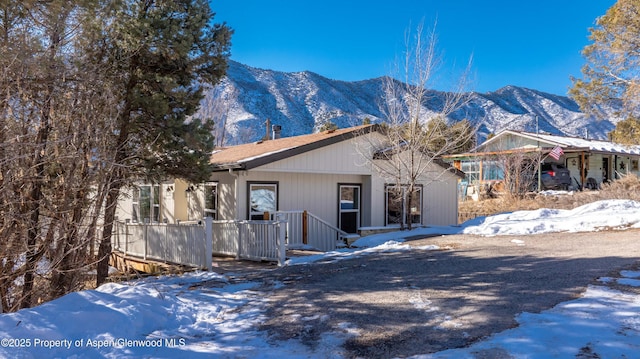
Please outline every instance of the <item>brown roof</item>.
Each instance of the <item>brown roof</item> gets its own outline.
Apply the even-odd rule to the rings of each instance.
[[[355,137],[364,133],[368,133],[377,129],[376,125],[363,125],[332,131],[327,131],[306,135],[297,136],[257,142],[224,148],[222,148],[212,154],[210,161],[214,166],[214,170],[241,169],[249,169],[296,155]]]

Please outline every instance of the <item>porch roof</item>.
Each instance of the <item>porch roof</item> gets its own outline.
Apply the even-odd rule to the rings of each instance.
[[[546,134],[538,134],[532,133],[528,135],[550,142],[553,142],[562,147],[571,148],[587,148],[592,152],[631,155],[640,155],[640,146],[630,146],[603,140],[593,140],[574,137],[568,137]]]
[[[594,140],[581,138],[538,133],[533,133],[508,130],[502,132],[478,146],[472,152],[446,156],[444,157],[448,159],[457,159],[472,158],[482,156],[504,154],[520,152],[531,152],[540,151],[547,154],[553,147],[558,146],[562,148],[565,153],[580,152],[595,153],[630,156],[631,155],[640,156],[640,146],[629,146],[602,140]],[[541,146],[526,146],[518,148],[507,149],[500,151],[484,151],[492,143],[500,143],[500,138],[509,135],[521,137],[530,140],[539,142]]]

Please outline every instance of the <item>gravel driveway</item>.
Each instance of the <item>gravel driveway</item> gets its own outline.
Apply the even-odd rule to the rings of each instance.
[[[522,236],[481,237],[466,235],[453,235],[429,238],[407,242],[412,246],[437,245],[443,249],[435,251],[418,250],[375,254],[331,263],[321,263],[293,266],[256,274],[254,279],[263,280],[268,289],[271,285],[267,321],[261,326],[277,340],[298,339],[313,349],[322,333],[346,331],[345,325],[359,333],[344,344],[345,355],[349,357],[402,357],[467,346],[489,335],[516,326],[515,316],[524,311],[536,313],[577,297],[600,276],[617,276],[620,269],[637,268],[640,258],[640,230],[588,233],[562,233]]]

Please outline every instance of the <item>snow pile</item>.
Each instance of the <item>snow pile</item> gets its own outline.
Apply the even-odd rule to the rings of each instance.
[[[520,235],[555,232],[587,232],[605,229],[620,229],[640,226],[640,202],[629,200],[608,200],[591,203],[571,210],[543,209],[531,211],[519,211],[487,217],[477,218],[465,223],[462,233],[488,236],[497,235]]]
[[[104,357],[163,357],[190,356],[201,352],[207,355],[222,355],[237,350],[246,352],[257,335],[253,326],[259,318],[262,299],[251,290],[257,283],[229,284],[226,278],[214,273],[197,273],[174,277],[149,278],[125,284],[108,283],[98,288],[70,294],[53,301],[34,308],[0,316],[0,336],[3,340],[0,350],[0,357],[17,357],[34,358],[78,356],[82,358]],[[242,306],[248,306],[251,310],[239,311]]]
[[[631,358],[640,351],[639,339],[640,333],[640,296],[600,286],[590,286],[581,298],[560,304],[553,308],[538,314],[522,313],[517,319],[519,326],[495,335],[468,348],[448,350],[429,355],[419,355],[411,358],[418,359],[472,359],[481,357],[520,358]],[[622,278],[616,279],[619,284],[640,287],[639,272],[629,271],[620,271]]]

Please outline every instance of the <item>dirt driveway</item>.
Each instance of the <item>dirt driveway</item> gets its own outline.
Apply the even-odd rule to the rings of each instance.
[[[320,263],[287,267],[257,274],[256,278],[272,288],[266,322],[261,327],[278,340],[297,339],[313,348],[323,333],[345,331],[345,324],[359,333],[345,343],[345,354],[350,357],[402,357],[467,346],[489,335],[516,326],[515,316],[522,312],[540,312],[562,302],[576,298],[600,276],[617,276],[620,269],[637,268],[640,260],[640,230],[589,233],[563,233],[523,236],[480,237],[467,235],[444,236],[406,242],[415,247],[434,244],[443,248],[437,251],[416,250],[375,254],[331,263]]]

